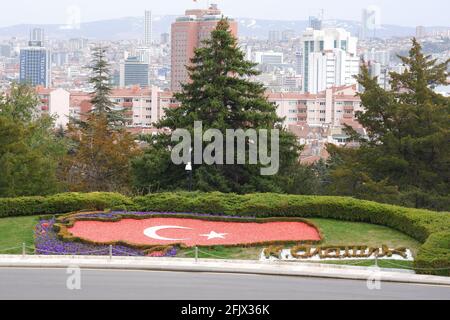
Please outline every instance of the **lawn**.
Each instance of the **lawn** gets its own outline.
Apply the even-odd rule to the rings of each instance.
[[[325,238],[323,245],[365,245],[377,247],[377,246],[386,245],[392,247],[405,247],[410,249],[415,253],[421,244],[417,241],[406,235],[393,229],[387,227],[364,223],[350,222],[340,221],[328,219],[307,219],[318,226]]]
[[[35,216],[29,217],[4,218],[0,219],[0,254],[16,254],[22,252],[22,244],[24,243],[28,246],[34,247],[34,228],[38,222],[39,217]],[[11,250],[6,250],[4,249],[16,248]]]

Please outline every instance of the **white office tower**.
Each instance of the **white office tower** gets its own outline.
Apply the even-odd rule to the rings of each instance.
[[[302,68],[304,73],[303,91],[309,93],[316,94],[329,88],[334,87],[351,85],[356,83],[354,76],[359,73],[360,63],[360,59],[357,54],[357,37],[352,37],[350,33],[340,28],[334,28],[319,30],[308,28],[303,34],[302,39],[303,53],[303,64]]]
[[[146,12],[145,10],[144,25],[145,32],[144,37],[144,45],[148,47],[151,46],[152,42],[152,12],[147,10]]]
[[[38,46],[42,47],[44,46],[45,38],[45,34],[44,29],[40,28],[35,28],[30,31],[30,36],[29,45],[32,46]]]

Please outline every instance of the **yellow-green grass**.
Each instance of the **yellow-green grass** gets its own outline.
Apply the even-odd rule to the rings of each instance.
[[[386,245],[392,248],[405,247],[410,249],[415,253],[421,244],[412,238],[400,232],[390,228],[366,223],[350,222],[340,221],[328,219],[319,219],[307,219],[314,223],[321,231],[324,237],[323,241],[323,245],[364,245],[376,247],[381,247],[382,245]]]
[[[0,254],[15,254],[23,252],[21,248],[24,242],[27,246],[34,246],[34,229],[40,218],[36,216],[28,216],[26,217],[2,218],[0,220]],[[5,250],[11,248],[15,248],[11,250]]]

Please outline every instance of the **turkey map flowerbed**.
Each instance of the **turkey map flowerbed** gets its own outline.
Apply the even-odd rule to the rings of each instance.
[[[197,246],[209,247],[214,246],[254,246],[263,244],[301,242],[316,243],[321,241],[321,234],[314,225],[301,219],[257,219],[253,217],[230,217],[202,214],[197,214],[130,212],[90,212],[62,216],[56,220],[52,229],[56,232],[57,238],[65,243],[87,244],[100,246],[117,245],[138,250],[137,255],[146,255],[158,252],[173,253],[175,247],[187,248]]]
[[[79,242],[69,242],[60,240],[57,235],[54,229],[55,219],[51,219],[49,220],[41,220],[35,229],[35,250],[36,254],[45,255],[94,255],[98,256],[105,255],[109,255],[109,246],[105,245],[91,244]],[[114,246],[112,252],[112,256],[145,256],[146,254],[144,251],[126,246]],[[172,256],[176,254],[176,250],[172,250],[164,253],[165,256]],[[158,256],[158,253],[153,254]],[[161,252],[159,255],[163,255]]]

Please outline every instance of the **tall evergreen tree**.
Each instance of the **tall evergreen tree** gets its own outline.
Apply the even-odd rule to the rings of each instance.
[[[114,126],[122,126],[127,123],[124,118],[123,111],[116,108],[116,104],[110,98],[112,90],[110,69],[110,65],[106,57],[107,48],[100,46],[93,48],[93,58],[90,66],[92,74],[88,82],[93,86],[93,91],[91,94],[91,101],[93,109],[92,109],[91,113],[95,114],[106,115],[109,123]]]
[[[368,139],[362,139],[351,132],[361,143],[361,148],[354,150],[330,146],[329,150],[333,156],[341,159],[343,163],[334,167],[333,175],[335,192],[339,193],[358,195],[362,197],[372,196],[378,192],[381,198],[384,193],[390,202],[397,195],[409,195],[410,199],[405,204],[416,206],[441,207],[434,200],[444,197],[450,193],[450,124],[449,120],[450,98],[437,94],[433,89],[438,85],[445,85],[448,74],[447,70],[450,60],[440,63],[423,54],[420,44],[414,39],[408,57],[400,57],[406,68],[404,73],[391,73],[391,90],[386,91],[377,85],[377,80],[370,77],[367,68],[363,68],[362,72],[358,77],[359,82],[365,89],[360,95],[365,111],[356,115],[359,122],[367,129]]]
[[[257,130],[280,128],[280,152],[281,168],[285,170],[298,162],[300,148],[295,137],[281,128],[280,124],[282,120],[276,115],[276,107],[267,100],[264,86],[250,79],[259,74],[255,68],[256,64],[245,60],[245,54],[238,48],[237,39],[229,32],[229,22],[223,18],[212,33],[210,39],[204,41],[202,47],[197,49],[188,69],[191,81],[182,85],[182,91],[174,96],[181,104],[180,108],[166,110],[166,117],[158,123],[158,127],[172,130],[187,129],[193,135],[195,121],[202,121],[204,131],[211,129],[218,129],[225,135],[226,129],[253,129]],[[277,177],[264,177],[260,175],[260,165],[224,165],[194,165],[195,188],[205,191],[241,192],[266,191],[282,191]],[[152,140],[146,155],[134,162],[136,186],[140,188],[155,186],[164,186],[169,189],[183,188],[186,173],[183,166],[176,166],[170,163],[170,138],[166,135],[161,135]],[[156,163],[161,168],[166,168],[164,174],[159,178],[148,172],[143,172],[145,168],[154,168]],[[247,149],[251,141],[246,141]],[[166,164],[161,167],[161,162]]]

